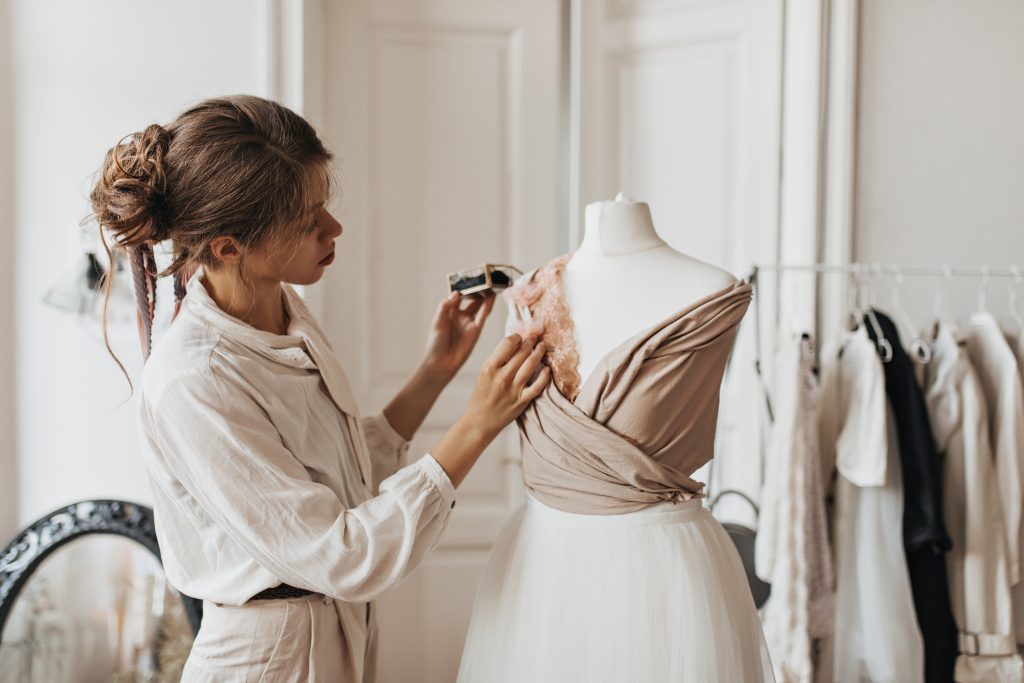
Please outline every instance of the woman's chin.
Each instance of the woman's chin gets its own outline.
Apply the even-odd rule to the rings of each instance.
[[[307,286],[315,284],[322,279],[326,271],[326,267],[321,265],[317,265],[312,270],[294,274],[294,275],[286,279],[291,285]]]

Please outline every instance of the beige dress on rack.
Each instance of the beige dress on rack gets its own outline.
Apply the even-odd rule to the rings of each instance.
[[[1019,683],[1024,679],[1024,665],[1016,651],[1008,550],[1001,506],[992,503],[999,500],[997,476],[990,443],[988,409],[978,376],[950,326],[936,322],[929,335],[933,353],[930,363],[921,368],[931,425],[944,466],[943,500],[945,523],[953,544],[948,557],[951,603],[959,630],[962,650],[956,661],[955,680],[964,683],[995,681]]]
[[[1024,651],[1024,387],[1016,357],[994,316],[986,312],[976,312],[971,317],[970,324],[966,331],[966,352],[979,378],[988,408],[990,438],[1003,514],[1010,568],[1010,580],[1012,585],[1017,646],[1019,651]]]
[[[497,539],[478,591],[458,681],[481,682],[772,681],[773,675],[759,620],[739,556],[724,529],[702,505],[703,486],[690,475],[713,456],[721,379],[741,320],[751,299],[751,285],[738,281],[633,336],[604,356],[586,382],[579,382],[573,325],[562,290],[561,272],[571,252],[524,277],[510,292],[512,326],[543,322],[553,380],[518,420],[528,501],[513,515]]]

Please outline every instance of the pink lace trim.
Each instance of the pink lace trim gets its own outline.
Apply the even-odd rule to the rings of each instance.
[[[577,397],[580,387],[580,376],[578,372],[579,355],[576,349],[574,323],[570,315],[564,294],[561,273],[574,252],[568,252],[536,270],[530,278],[521,280],[508,290],[512,301],[529,309],[532,319],[520,326],[519,333],[523,334],[543,328],[541,338],[547,345],[545,361],[552,371],[552,379],[561,393],[571,401]]]

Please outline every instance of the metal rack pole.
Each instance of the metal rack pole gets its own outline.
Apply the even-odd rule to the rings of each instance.
[[[904,266],[887,264],[858,262],[845,265],[821,264],[791,264],[769,263],[757,264],[752,268],[755,274],[759,271],[767,271],[784,272],[789,271],[800,272],[854,274],[865,276],[909,276],[958,277],[1011,277],[1024,282],[1024,269],[1017,265],[1002,267],[978,266],[974,267],[945,265],[939,266]]]

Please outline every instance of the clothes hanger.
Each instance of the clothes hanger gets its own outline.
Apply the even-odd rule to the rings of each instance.
[[[850,330],[856,330],[863,322],[864,315],[859,303],[861,298],[862,278],[861,268],[859,264],[854,264],[851,268],[850,273],[852,280],[852,285],[847,288],[847,311],[848,319],[847,323]]]
[[[1017,286],[1024,281],[1024,277],[1019,266],[1013,264],[1011,271],[1013,277],[1008,286],[1008,303],[1011,318],[1017,326],[1019,333],[1024,333],[1024,317],[1018,304],[1017,293]]]
[[[947,327],[955,332],[956,326],[946,304],[948,296],[948,285],[952,278],[952,268],[948,265],[943,265],[943,280],[933,299],[933,314],[940,324]]]
[[[912,339],[909,346],[912,355],[920,364],[928,364],[932,358],[932,348],[916,329],[910,316],[901,303],[900,292],[904,278],[902,267],[897,267],[895,273],[895,280],[891,295],[891,304],[894,312],[904,325]]]
[[[981,268],[982,275],[979,286],[978,299],[978,312],[987,313],[987,297],[990,278],[990,267],[986,265]]]
[[[879,355],[883,363],[887,363],[891,361],[893,357],[893,349],[891,344],[885,337],[874,311],[874,293],[870,285],[867,288],[867,304],[865,312],[865,316],[875,333],[876,337],[876,344]],[[881,272],[881,265],[876,263],[874,267],[877,272]]]

